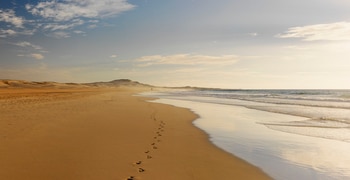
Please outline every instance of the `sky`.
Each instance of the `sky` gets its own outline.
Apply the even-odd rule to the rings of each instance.
[[[225,88],[264,89],[350,89],[350,0],[236,0],[66,0],[0,0],[0,79],[17,79],[35,81],[82,82],[110,81],[116,79],[130,79],[144,83],[160,86],[191,86]]]

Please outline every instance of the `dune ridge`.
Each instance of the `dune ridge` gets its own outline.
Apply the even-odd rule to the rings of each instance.
[[[43,82],[35,81],[16,80],[4,79],[0,80],[0,88],[63,88],[61,89],[68,88],[77,88],[98,87],[118,87],[122,86],[139,87],[153,87],[153,86],[145,84],[140,83],[136,81],[134,81],[127,79],[120,79],[107,82],[102,82],[82,83],[62,83],[51,81],[41,81]]]

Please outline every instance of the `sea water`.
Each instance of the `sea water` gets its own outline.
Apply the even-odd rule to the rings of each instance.
[[[193,123],[208,133],[212,142],[219,147],[235,155],[260,168],[275,179],[287,180],[312,179],[350,179],[350,90],[235,90],[198,89],[194,90],[182,90],[152,93],[146,95],[160,98],[156,102],[189,108],[201,117]]]

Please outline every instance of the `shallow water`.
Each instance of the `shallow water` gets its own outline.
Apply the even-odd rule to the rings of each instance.
[[[263,124],[272,129],[291,133],[304,135],[324,138],[350,142],[350,100],[348,96],[350,92],[349,90],[277,90],[236,90],[238,91],[228,90],[213,91],[211,90],[201,90],[197,91],[178,91],[152,94],[158,97],[163,98],[184,100],[191,101],[240,106],[263,111],[296,116],[305,117],[302,121],[286,121],[272,120],[261,122]]]
[[[275,179],[291,180],[298,179],[350,179],[350,155],[348,152],[350,149],[350,144],[346,140],[349,136],[348,124],[337,121],[321,122],[317,122],[320,120],[311,120],[307,117],[295,116],[252,109],[252,106],[257,106],[256,102],[246,101],[244,105],[232,103],[232,100],[227,100],[221,99],[219,104],[217,99],[210,97],[186,97],[172,96],[162,95],[154,102],[169,104],[190,109],[201,117],[193,123],[208,133],[212,142],[219,147],[243,159],[252,164],[256,165]],[[331,137],[328,139],[321,136]],[[237,99],[233,101],[243,101]],[[330,136],[337,136],[333,138]],[[338,136],[345,136],[340,138]]]

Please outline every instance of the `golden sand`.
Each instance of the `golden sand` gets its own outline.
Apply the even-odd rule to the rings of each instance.
[[[206,134],[192,125],[196,115],[186,109],[166,105],[147,102],[145,98],[131,95],[146,89],[134,88],[112,88],[106,89],[81,87],[74,89],[43,88],[39,89],[7,88],[0,88],[0,179],[9,180],[118,180],[126,179],[165,180],[185,180],[196,179],[200,180],[265,179],[271,179],[257,168],[219,149],[210,143]]]

